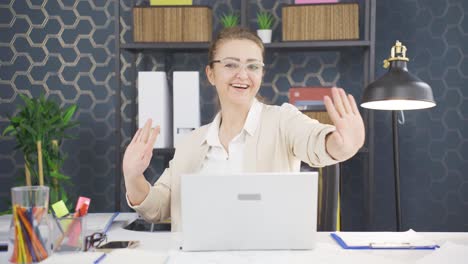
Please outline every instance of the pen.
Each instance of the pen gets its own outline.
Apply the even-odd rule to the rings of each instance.
[[[93,263],[96,264],[100,263],[106,256],[108,254],[104,253],[100,256],[100,257],[96,259]]]
[[[113,215],[108,221],[103,231],[104,234],[106,234],[112,225],[112,224],[117,216],[119,215],[119,212],[115,212]]]

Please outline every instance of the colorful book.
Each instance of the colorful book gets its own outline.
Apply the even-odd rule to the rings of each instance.
[[[331,87],[293,87],[289,89],[289,103],[295,105],[297,101],[305,101],[303,102],[312,101],[323,101],[324,96],[326,96],[326,95],[331,97]]]

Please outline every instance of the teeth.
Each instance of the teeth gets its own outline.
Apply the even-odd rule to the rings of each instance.
[[[244,84],[232,84],[233,87],[240,88],[245,88],[243,89],[250,87],[248,85]]]

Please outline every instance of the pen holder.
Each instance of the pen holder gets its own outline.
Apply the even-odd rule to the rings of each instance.
[[[67,216],[60,218],[54,218],[53,241],[53,252],[69,252],[84,251],[84,241],[86,230],[86,216],[79,217],[71,216]]]
[[[47,258],[51,253],[51,227],[48,216],[49,188],[45,186],[24,186],[22,187],[15,187],[11,189],[12,201],[12,219],[9,231],[9,244],[10,262],[15,263],[34,263],[39,262]]]

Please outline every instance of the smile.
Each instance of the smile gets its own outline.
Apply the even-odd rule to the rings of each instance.
[[[248,89],[250,86],[246,84],[242,84],[234,83],[230,85],[233,87],[239,89]]]

